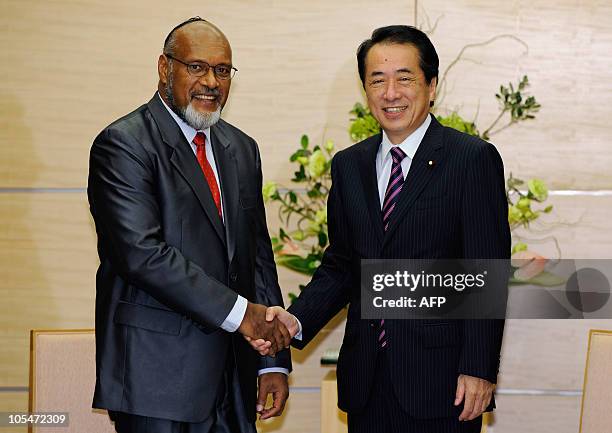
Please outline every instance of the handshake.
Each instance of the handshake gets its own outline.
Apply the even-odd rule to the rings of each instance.
[[[289,347],[291,340],[299,331],[299,325],[297,319],[281,307],[277,306],[267,307],[262,305],[249,302],[243,319],[238,329],[243,336],[260,355],[266,355],[273,356],[282,349]]]

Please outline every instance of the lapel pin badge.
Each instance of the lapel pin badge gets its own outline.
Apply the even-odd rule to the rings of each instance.
[[[433,168],[435,165],[435,161],[433,160],[429,160],[427,164],[429,166],[427,167]]]

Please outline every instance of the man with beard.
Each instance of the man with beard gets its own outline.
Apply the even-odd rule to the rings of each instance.
[[[169,33],[158,61],[158,93],[146,104],[102,130],[91,148],[88,196],[97,231],[100,266],[97,273],[96,322],[97,373],[93,407],[107,409],[118,433],[225,432],[254,432],[256,408],[263,418],[280,415],[288,395],[287,375],[291,367],[288,330],[279,322],[265,322],[265,305],[282,305],[261,193],[262,174],[258,147],[254,140],[220,118],[235,70],[230,45],[221,30],[197,16],[180,24]],[[273,341],[272,356],[261,356],[250,349],[241,335]],[[264,409],[267,394],[273,394],[273,407]],[[255,380],[259,376],[258,396]]]

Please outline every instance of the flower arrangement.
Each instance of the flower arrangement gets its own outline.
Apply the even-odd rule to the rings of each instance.
[[[330,166],[335,147],[331,140],[322,145],[311,146],[310,141],[307,135],[303,135],[300,142],[300,146],[290,157],[290,161],[296,165],[296,170],[291,180],[299,189],[280,188],[275,182],[266,182],[263,186],[263,195],[265,202],[276,202],[279,206],[279,220],[286,226],[279,228],[278,235],[271,238],[277,264],[306,275],[312,275],[321,262],[323,252],[328,243],[326,202],[331,184]],[[290,293],[291,298],[295,297]]]

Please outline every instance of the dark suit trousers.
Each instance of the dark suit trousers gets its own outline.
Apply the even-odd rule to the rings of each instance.
[[[109,416],[115,424],[116,433],[257,433],[254,424],[247,421],[235,370],[234,357],[230,350],[226,369],[223,373],[224,378],[217,393],[217,398],[214,410],[204,421],[197,423],[190,423],[137,415],[120,412],[109,411]]]
[[[348,433],[479,433],[481,429],[482,417],[479,417],[472,421],[459,421],[456,417],[436,419],[416,419],[407,414],[400,405],[395,395],[390,377],[389,359],[384,348],[377,356],[375,379],[367,405],[361,413],[348,413]]]

